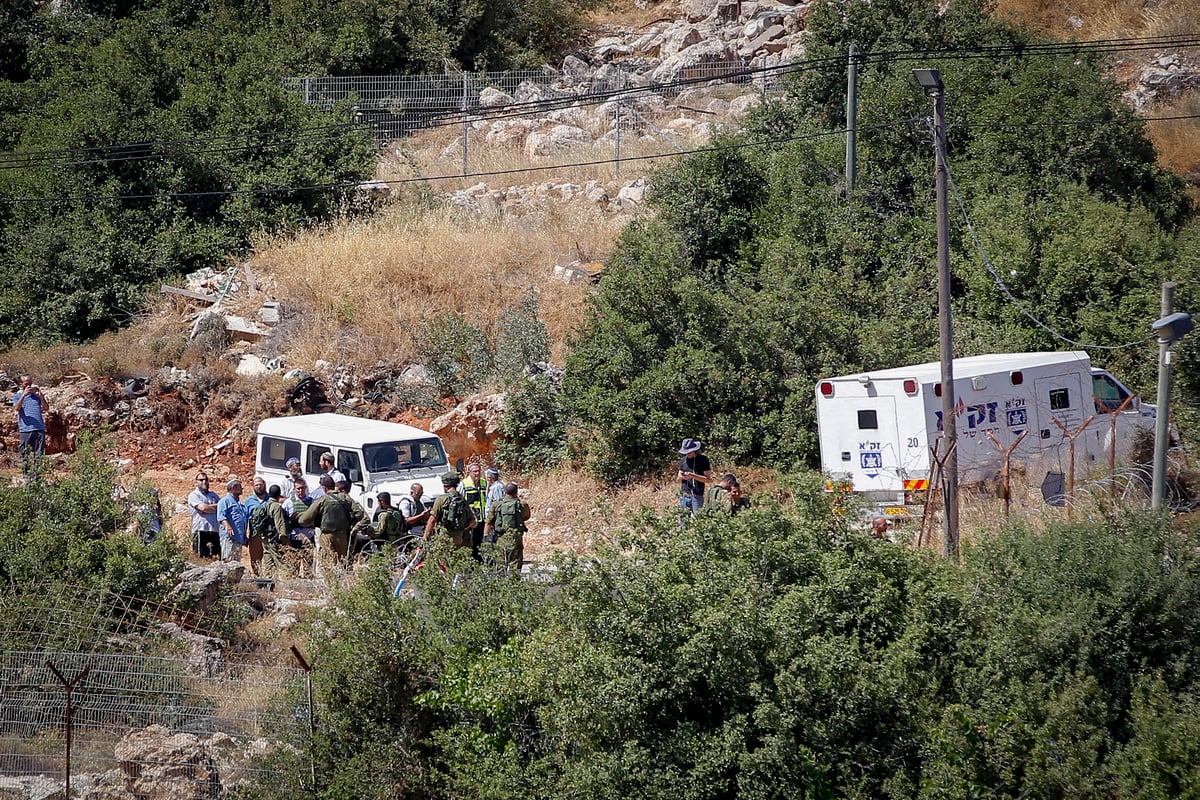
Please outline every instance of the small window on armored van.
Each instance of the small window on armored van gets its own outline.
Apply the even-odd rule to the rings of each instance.
[[[271,437],[264,437],[263,441],[261,458],[263,467],[285,469],[287,459],[293,457],[299,458],[302,446],[296,441]]]
[[[873,409],[865,409],[857,411],[858,423],[858,428],[862,430],[871,429],[878,429],[877,411]]]
[[[1049,391],[1049,402],[1051,410],[1062,410],[1070,408],[1071,404],[1070,402],[1069,389],[1064,388],[1054,389]]]

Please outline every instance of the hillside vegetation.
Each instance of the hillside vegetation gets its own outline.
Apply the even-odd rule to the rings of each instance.
[[[391,6],[357,0],[331,2],[245,3],[235,0],[46,3],[21,0],[0,6],[0,153],[0,258],[6,266],[0,279],[0,344],[86,340],[128,321],[144,307],[143,291],[161,281],[245,254],[253,237],[292,231],[361,210],[353,201],[353,186],[374,169],[373,141],[353,120],[352,101],[324,111],[305,105],[301,94],[283,88],[282,79],[291,76],[440,71],[448,64],[476,70],[537,66],[576,36],[589,0],[449,4],[424,0]]]

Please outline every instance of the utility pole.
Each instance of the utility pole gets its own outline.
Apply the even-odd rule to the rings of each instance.
[[[856,182],[856,145],[857,123],[858,67],[860,52],[856,45],[851,44],[849,48],[848,63],[846,118],[846,143],[845,176],[847,198],[851,195],[855,188]]]
[[[914,75],[919,85],[934,102],[935,185],[936,191],[939,333],[942,403],[942,437],[946,444],[947,452],[943,482],[945,499],[943,554],[957,559],[959,552],[959,528],[958,467],[953,362],[949,243],[949,227],[946,148],[945,93],[939,70],[932,69],[914,69]]]

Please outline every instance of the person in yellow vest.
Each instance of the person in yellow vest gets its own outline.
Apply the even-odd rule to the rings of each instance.
[[[481,475],[481,465],[477,462],[473,462],[467,468],[467,474],[460,484],[460,493],[467,502],[471,509],[477,522],[471,532],[470,538],[472,554],[477,560],[481,560],[480,547],[483,541],[488,483]]]

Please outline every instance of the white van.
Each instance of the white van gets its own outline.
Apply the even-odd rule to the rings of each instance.
[[[1142,401],[1110,373],[1092,366],[1086,351],[992,354],[954,359],[953,365],[956,402],[959,478],[963,485],[978,482],[998,473],[1004,460],[1000,448],[1012,449],[1012,461],[1064,476],[1071,468],[1069,432],[1076,436],[1075,453],[1076,476],[1107,467],[1110,456],[1124,463],[1135,437],[1154,428],[1157,407]],[[941,363],[931,363],[824,378],[814,387],[822,470],[831,478],[827,487],[853,490],[874,502],[882,513],[904,517],[908,505],[920,505],[929,487],[932,465],[930,448],[941,432]]]
[[[299,459],[311,489],[316,488],[321,472],[319,461],[322,452],[333,452],[336,469],[347,476],[351,484],[350,494],[369,510],[376,508],[375,496],[382,491],[390,492],[393,505],[409,494],[413,483],[421,483],[424,489],[423,500],[427,508],[442,491],[440,476],[451,468],[441,439],[436,435],[412,426],[331,413],[263,419],[257,429],[256,476],[262,477],[268,485],[278,484],[286,496],[291,487],[286,463],[292,456]]]

